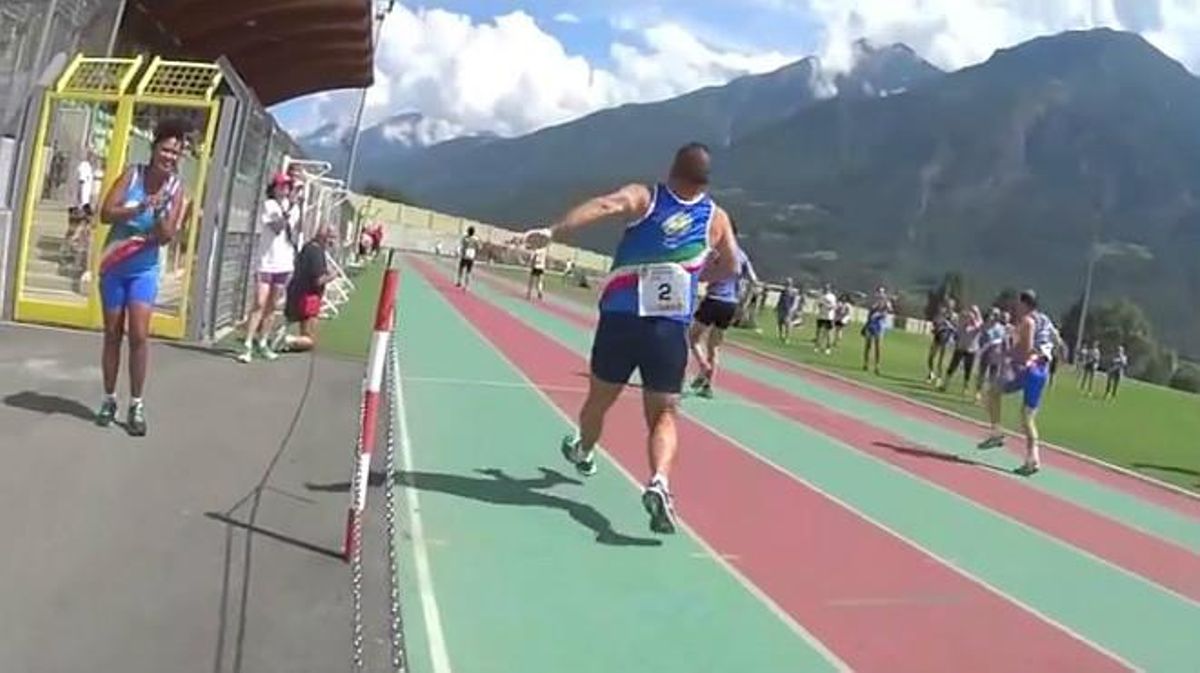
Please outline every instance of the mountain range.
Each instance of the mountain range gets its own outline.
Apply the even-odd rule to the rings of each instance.
[[[1110,257],[1096,265],[1097,298],[1127,296],[1146,308],[1163,341],[1196,358],[1200,351],[1200,94],[1200,81],[1137,35],[1103,29],[1040,38],[996,53],[980,65],[945,74],[902,45],[879,47],[858,43],[855,68],[831,77],[815,58],[661,102],[621,106],[518,138],[464,138],[427,146],[374,144],[358,170],[363,179],[398,191],[424,206],[522,228],[554,218],[583,196],[629,181],[660,178],[675,147],[691,139],[708,143],[714,151],[714,194],[739,223],[743,244],[766,276],[829,279],[851,290],[882,282],[912,291],[928,287],[949,270],[963,273],[980,304],[1002,287],[1036,287],[1053,311],[1061,312],[1080,292],[1088,254],[1097,244],[1132,243],[1148,249],[1153,259]],[[601,250],[610,248],[619,228],[611,227],[580,242]]]

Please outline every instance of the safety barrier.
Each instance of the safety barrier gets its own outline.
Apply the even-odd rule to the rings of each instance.
[[[398,427],[401,422],[397,344],[395,328],[395,304],[400,272],[395,265],[395,250],[389,250],[376,311],[374,326],[360,404],[359,427],[350,488],[351,496],[343,545],[343,557],[350,567],[352,615],[352,672],[365,671],[365,637],[363,613],[364,578],[363,561],[363,527],[372,458],[375,449],[380,405],[386,403],[386,443],[384,449],[384,509],[388,570],[390,670],[399,673],[408,671],[400,591],[395,472]],[[398,431],[405,437],[407,431],[402,428]]]
[[[347,517],[343,548],[343,555],[349,561],[361,546],[361,524],[365,508],[371,458],[375,445],[381,387],[383,380],[389,338],[394,322],[395,293],[399,282],[399,271],[394,265],[395,251],[390,249],[376,311],[374,332],[370,346],[363,388],[362,409],[351,490],[352,495]]]

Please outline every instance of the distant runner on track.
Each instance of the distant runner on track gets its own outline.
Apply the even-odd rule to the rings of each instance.
[[[1026,459],[1016,473],[1026,476],[1032,475],[1040,469],[1039,440],[1036,417],[1048,379],[1050,362],[1059,346],[1057,331],[1049,317],[1039,311],[1036,294],[1030,289],[1019,294],[1016,310],[1016,320],[1013,346],[1009,353],[1009,361],[1003,365],[1001,380],[989,387],[988,404],[990,435],[978,445],[980,449],[991,449],[1004,446],[1004,434],[1000,427],[1002,395],[1021,391],[1023,396],[1022,423],[1026,441]]]
[[[709,283],[704,300],[700,304],[690,329],[689,340],[699,371],[691,386],[700,397],[711,398],[718,350],[723,342],[725,333],[735,320],[739,304],[739,283],[744,278],[754,284],[758,284],[758,277],[749,259],[739,247],[738,252],[738,270],[734,275]],[[731,220],[731,230],[737,235],[736,223]]]
[[[608,217],[638,218],[625,228],[600,299],[600,317],[592,347],[590,387],[579,417],[580,434],[563,439],[562,453],[585,477],[596,473],[594,448],[601,438],[605,417],[636,369],[642,381],[645,418],[649,429],[648,452],[652,475],[642,496],[642,504],[650,516],[650,529],[659,533],[674,533],[676,525],[668,478],[677,449],[676,417],[688,361],[688,331],[694,310],[699,280],[727,278],[737,273],[739,256],[729,217],[707,193],[711,162],[707,147],[694,142],[677,150],[667,183],[650,187],[634,183],[610,194],[591,199],[571,210],[557,226],[526,233],[526,247],[537,249]]]
[[[547,269],[548,259],[548,251],[543,248],[532,252],[530,263],[530,273],[527,288],[527,299],[532,300],[535,293],[539,300],[544,300],[544,277]]]
[[[460,240],[459,249],[459,262],[456,282],[456,286],[465,289],[469,288],[474,265],[481,245],[479,240],[475,235],[475,226],[468,226],[465,236]]]

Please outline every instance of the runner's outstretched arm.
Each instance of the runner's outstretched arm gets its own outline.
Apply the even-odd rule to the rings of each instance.
[[[612,193],[592,198],[577,206],[567,213],[559,223],[549,228],[531,231],[526,234],[527,245],[535,248],[544,247],[554,241],[562,241],[574,232],[606,219],[616,217],[632,217],[642,215],[649,209],[652,197],[650,190],[643,184],[629,184]]]

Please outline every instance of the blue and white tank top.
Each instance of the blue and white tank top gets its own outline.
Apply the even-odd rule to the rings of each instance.
[[[160,205],[153,210],[143,209],[130,219],[114,224],[109,231],[105,243],[105,248],[135,236],[149,237],[156,223],[167,216],[179,186],[178,178],[172,174],[160,190],[164,197]],[[139,250],[109,270],[109,274],[126,276],[144,273],[156,269],[159,263],[160,250],[158,245],[149,245]],[[145,166],[135,165],[121,205],[126,206],[143,203],[149,198],[144,182]]]
[[[1040,311],[1033,314],[1034,323],[1033,346],[1034,353],[1048,361],[1054,357],[1054,353],[1057,342],[1057,329],[1051,319]]]
[[[738,270],[735,274],[727,278],[709,283],[707,287],[706,298],[727,303],[738,303],[738,297],[739,281],[744,277],[748,277],[750,263],[746,254],[739,247],[737,251],[738,262],[737,266]]]
[[[692,200],[683,200],[662,183],[654,188],[650,207],[643,217],[626,228],[616,250],[611,271],[605,283],[600,302],[600,312],[646,315],[643,304],[647,274],[665,272],[668,276],[673,270],[677,275],[673,278],[665,276],[668,282],[682,281],[683,287],[671,287],[671,292],[685,295],[680,304],[672,304],[670,311],[653,314],[688,323],[694,311],[699,277],[709,251],[709,229],[717,207],[708,194],[703,194]]]

